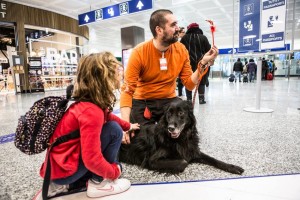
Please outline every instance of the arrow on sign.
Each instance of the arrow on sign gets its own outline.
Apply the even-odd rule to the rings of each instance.
[[[87,14],[84,19],[85,22],[87,23],[88,22],[90,18],[89,18]]]
[[[144,5],[143,4],[141,1],[139,1],[136,7],[140,10],[141,10]]]

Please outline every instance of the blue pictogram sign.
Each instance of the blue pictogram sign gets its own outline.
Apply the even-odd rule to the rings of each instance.
[[[116,17],[143,11],[148,10],[153,8],[153,0],[133,0],[125,2],[124,2],[106,7],[92,11],[78,15],[78,17],[79,25],[83,25],[95,22],[100,20],[104,20]]]

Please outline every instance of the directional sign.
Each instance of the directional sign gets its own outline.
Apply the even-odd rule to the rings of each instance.
[[[79,24],[80,25],[91,23],[91,22],[95,22],[95,18],[96,14],[95,16],[95,11],[89,11],[91,12],[81,14],[78,16]]]
[[[104,20],[125,15],[143,11],[148,10],[153,8],[153,0],[133,0],[125,2],[124,2],[106,7],[103,8],[78,15],[78,17],[79,25],[83,25],[87,24],[101,20]]]
[[[115,17],[120,16],[119,4],[117,4],[115,5],[103,8],[102,11],[103,9],[103,19],[107,19]]]
[[[280,0],[272,1],[264,0],[262,1],[261,22],[261,49],[281,48],[284,47],[285,41],[285,30],[286,24],[285,26],[286,16],[286,1],[284,0]]]
[[[129,1],[129,9],[130,13],[139,12],[145,10],[152,9],[153,5],[153,4],[152,0],[131,0],[133,1]]]
[[[240,23],[239,30],[239,51],[246,51],[253,50],[251,51],[259,50],[259,44],[260,22],[260,0],[242,0],[244,1],[240,1],[240,20],[239,25]]]

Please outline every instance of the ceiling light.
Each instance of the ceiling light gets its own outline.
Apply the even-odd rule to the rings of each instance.
[[[193,1],[196,1],[194,0],[172,0],[172,5],[182,4],[185,3]]]

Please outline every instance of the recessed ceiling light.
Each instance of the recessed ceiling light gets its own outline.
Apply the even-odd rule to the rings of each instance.
[[[194,0],[172,0],[172,5],[182,4],[185,3],[193,1],[196,1]]]

